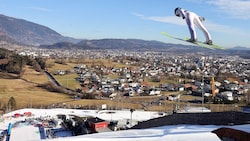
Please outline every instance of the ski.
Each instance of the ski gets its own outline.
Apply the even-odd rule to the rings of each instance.
[[[190,42],[185,39],[179,38],[166,33],[167,32],[162,32],[162,36],[163,35],[167,37],[175,39],[189,43],[190,43],[197,46],[213,50],[217,49],[221,49],[223,50],[225,49],[217,45],[211,44],[213,45],[209,45],[199,41],[195,42]]]

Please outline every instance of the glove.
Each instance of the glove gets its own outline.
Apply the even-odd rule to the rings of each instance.
[[[199,17],[199,18],[201,22],[205,21],[205,18],[203,17]]]

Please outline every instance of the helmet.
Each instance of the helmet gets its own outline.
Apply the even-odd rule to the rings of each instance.
[[[174,11],[176,16],[180,17],[180,9],[182,8],[178,7],[174,9],[176,10]]]

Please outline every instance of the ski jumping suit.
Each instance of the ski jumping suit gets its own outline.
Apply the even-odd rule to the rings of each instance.
[[[201,30],[202,30],[203,33],[206,39],[206,42],[212,41],[211,37],[208,31],[201,22],[205,20],[205,19],[200,17],[196,14],[190,11],[185,10],[181,8],[176,8],[175,12],[176,16],[183,17],[181,18],[186,19],[186,22],[188,26],[191,37],[191,39],[189,40],[193,41],[197,40],[197,37],[195,29],[195,25]]]

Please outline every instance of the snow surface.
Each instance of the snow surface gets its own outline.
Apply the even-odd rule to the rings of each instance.
[[[173,141],[220,141],[216,134],[210,132],[221,127],[227,127],[244,131],[250,132],[250,124],[246,125],[228,126],[202,125],[171,125],[167,126],[157,127],[146,129],[138,129],[126,130],[110,132],[91,134],[84,135],[78,136],[67,137],[63,137],[52,139],[46,139],[46,141],[80,141],[84,140],[93,141],[131,141],[166,141],[164,140]],[[86,110],[64,109],[22,109],[3,115],[4,120],[0,124],[0,130],[4,130],[8,128],[8,123],[13,123],[23,120],[28,117],[11,118],[16,113],[24,114],[22,113],[27,112],[32,112],[33,116],[31,117],[44,117],[48,116],[52,117],[59,114],[72,115],[77,115],[82,117],[87,116],[92,116],[111,121],[114,120],[125,121],[131,119],[131,112],[128,110],[117,111],[115,110],[103,110],[99,111],[93,110]],[[39,132],[38,127],[23,125],[24,126],[19,126],[12,129],[11,134],[10,141],[41,141]],[[157,112],[141,111],[135,110],[132,114],[133,125],[139,121],[143,121],[162,116],[162,115]]]

